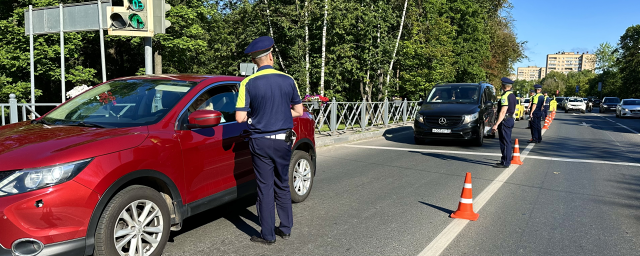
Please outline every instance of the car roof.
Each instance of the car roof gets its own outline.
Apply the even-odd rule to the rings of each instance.
[[[465,85],[481,86],[488,85],[493,85],[486,83],[446,83],[442,84],[438,84],[433,87],[440,87],[456,85],[462,86]]]
[[[230,80],[234,80],[243,79],[242,77],[230,76],[213,75],[193,74],[164,74],[160,75],[149,75],[135,76],[121,77],[112,80],[121,80],[142,79],[146,79],[169,80],[177,80],[195,82],[201,82],[208,79],[213,78],[229,78]]]

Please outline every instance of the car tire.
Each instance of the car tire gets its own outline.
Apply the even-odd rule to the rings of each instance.
[[[620,116],[616,110],[616,118],[620,118]]]
[[[581,110],[581,113],[584,114],[587,112],[585,110]]]
[[[171,216],[166,202],[159,192],[149,187],[137,185],[133,185],[124,189],[117,194],[110,200],[101,216],[96,229],[94,256],[108,256],[126,254],[132,251],[129,250],[132,244],[138,249],[133,251],[135,255],[138,255],[140,248],[145,251],[145,255],[158,256],[162,255],[165,246],[169,238]],[[140,218],[139,214],[144,214],[145,210],[156,216],[148,216],[144,219],[148,223],[140,223]],[[152,244],[146,237],[150,237],[158,242],[154,248]],[[117,248],[117,242],[124,242],[123,246]],[[139,247],[140,243],[145,247]],[[135,221],[133,224],[128,221]]]
[[[484,135],[484,124],[482,124],[479,129],[478,134],[476,138],[473,143],[476,146],[481,147],[483,145]]]
[[[309,195],[312,188],[315,174],[315,165],[312,161],[311,157],[306,151],[297,150],[293,152],[289,168],[289,184],[292,202],[297,203],[303,202]]]
[[[565,113],[566,113],[570,112],[566,109],[565,108]]]
[[[606,113],[606,109],[604,108],[602,108],[601,113]]]

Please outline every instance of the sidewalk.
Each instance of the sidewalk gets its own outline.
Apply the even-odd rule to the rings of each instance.
[[[405,124],[393,124],[386,127],[371,127],[367,128],[364,132],[357,130],[336,131],[333,135],[329,135],[325,133],[321,134],[315,134],[316,148],[324,147],[332,145],[346,143],[379,137],[390,134],[408,133],[413,132],[413,122],[408,122]]]

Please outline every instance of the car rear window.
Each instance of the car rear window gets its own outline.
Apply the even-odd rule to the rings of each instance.
[[[640,100],[624,100],[623,103],[623,105],[640,105]]]
[[[617,98],[605,98],[603,101],[603,103],[620,103],[620,100]]]
[[[570,101],[568,102],[583,102],[583,100],[581,99],[576,98],[572,98],[568,100]]]
[[[524,103],[530,103],[530,99],[529,98],[525,98],[524,101]]]

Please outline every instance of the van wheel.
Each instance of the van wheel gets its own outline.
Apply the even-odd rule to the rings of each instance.
[[[158,191],[145,186],[134,185],[124,189],[111,199],[100,218],[95,235],[95,246],[94,255],[98,256],[125,255],[143,255],[160,256],[168,240],[170,231],[170,218],[169,209],[164,199]]]
[[[299,150],[293,151],[292,157],[289,168],[289,184],[291,195],[292,201],[296,203],[302,202],[309,196],[313,183],[315,172],[315,166],[312,161],[310,155],[306,152]]]
[[[476,146],[481,146],[483,145],[484,133],[484,125],[483,123],[480,127],[477,138],[475,139],[474,144]]]

